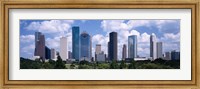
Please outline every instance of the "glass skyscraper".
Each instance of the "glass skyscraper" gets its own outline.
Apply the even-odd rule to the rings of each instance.
[[[128,58],[136,58],[137,56],[137,36],[136,35],[132,35],[128,37]]]
[[[79,27],[78,26],[72,27],[72,54],[73,58],[77,60],[78,62],[80,58],[79,52],[80,53],[79,49],[80,45],[79,42],[79,38],[80,32],[79,34],[80,30],[79,32]]]
[[[157,49],[156,43],[157,45],[156,36],[157,35],[153,34],[150,36],[150,58],[151,56],[153,61],[154,60],[157,58],[157,50],[156,47]]]
[[[92,52],[91,47],[92,43],[91,42],[91,37],[88,33],[84,32],[82,34],[81,32],[80,39],[80,48],[81,46],[80,51],[81,49],[80,55],[80,59],[83,60],[92,61],[90,60],[91,58],[91,50]]]
[[[109,54],[108,52],[109,56],[109,60],[111,61],[116,60],[116,62],[118,58],[117,57],[118,49],[117,45],[118,47],[117,36],[117,32],[111,32],[109,35],[109,48],[108,46],[109,50]]]

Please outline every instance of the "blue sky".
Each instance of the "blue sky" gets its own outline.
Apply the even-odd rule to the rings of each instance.
[[[96,44],[101,44],[102,46],[102,51],[104,51],[104,53],[107,53],[107,43],[109,40],[109,33],[113,31],[117,32],[118,34],[118,58],[121,58],[122,54],[122,45],[124,44],[128,45],[127,41],[129,35],[137,35],[138,39],[138,55],[141,57],[149,57],[149,50],[150,46],[149,39],[151,34],[155,34],[157,37],[157,41],[159,42],[163,42],[163,52],[165,52],[175,50],[180,50],[180,20],[20,20],[20,57],[31,58],[33,55],[35,46],[34,39],[35,39],[34,34],[37,31],[42,32],[45,36],[46,44],[49,48],[53,48],[57,51],[59,52],[59,45],[60,38],[65,35],[68,39],[68,48],[70,52],[71,50],[72,40],[71,27],[74,26],[79,26],[80,28],[80,33],[84,31],[88,32],[92,37],[92,55],[94,55],[95,47]]]

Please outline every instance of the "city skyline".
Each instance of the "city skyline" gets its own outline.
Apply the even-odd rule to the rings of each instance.
[[[123,21],[115,20],[112,21],[108,20],[83,20],[85,21],[79,20],[74,21],[66,20],[48,20],[42,21],[44,20],[36,21],[23,20],[21,21],[20,22],[20,29],[24,31],[20,31],[20,56],[25,57],[32,57],[31,50],[34,50],[34,44],[32,44],[31,40],[33,40],[34,33],[31,32],[38,31],[42,32],[42,34],[45,34],[46,42],[45,42],[48,48],[52,49],[52,48],[59,52],[59,41],[60,37],[65,36],[68,38],[69,51],[73,52],[72,51],[72,47],[70,47],[70,45],[72,46],[72,40],[70,40],[72,36],[72,32],[70,29],[74,26],[79,26],[80,30],[80,33],[85,32],[92,36],[91,42],[92,44],[91,48],[92,50],[92,57],[94,57],[96,44],[101,44],[102,51],[107,54],[107,44],[109,40],[109,34],[107,33],[114,31],[118,33],[117,44],[118,42],[117,49],[118,60],[122,58],[122,48],[123,44],[129,45],[128,44],[128,36],[131,35],[137,35],[138,37],[138,55],[142,57],[146,56],[147,58],[150,55],[148,50],[150,50],[149,38],[151,34],[155,34],[157,37],[158,41],[163,42],[163,48],[164,52],[163,53],[168,51],[177,50],[179,51],[180,47],[180,28],[179,30],[180,21],[178,20],[144,20],[134,21],[139,23],[140,22],[139,26],[134,26],[137,25],[136,22],[133,27],[130,27],[133,25],[127,25],[135,22],[128,20]],[[166,30],[168,27],[172,28],[170,30],[174,27],[172,32]],[[155,27],[156,25],[158,29],[153,29],[154,31],[148,31]],[[86,23],[90,25],[88,26],[86,25],[82,26],[79,24],[86,24]],[[54,23],[54,26],[45,26],[51,24]],[[97,24],[97,30],[93,29],[93,30],[90,29],[95,28]],[[158,24],[154,25],[156,24],[149,25],[154,22]],[[90,26],[91,27],[87,29],[89,30],[83,30],[85,29]],[[47,30],[50,30],[50,28],[52,32],[48,32]],[[146,31],[142,32],[140,31],[144,31],[140,29],[146,29],[144,30]],[[170,46],[171,49],[165,49]],[[164,33],[161,29],[165,30],[166,31]],[[27,47],[32,47],[28,50],[25,50],[29,48]],[[30,46],[29,43],[25,41],[30,41]],[[61,25],[55,25],[55,23],[59,24]],[[164,26],[167,24],[169,24],[169,26]],[[57,30],[61,32],[56,33]],[[121,26],[119,26],[115,24],[119,24]],[[173,25],[178,25],[176,26],[171,26]],[[96,23],[95,25],[93,24]],[[163,25],[158,25],[161,24]],[[62,30],[65,29],[67,30]],[[133,30],[136,29],[138,30]],[[123,40],[121,39],[124,38]],[[25,40],[28,39],[30,40]]]

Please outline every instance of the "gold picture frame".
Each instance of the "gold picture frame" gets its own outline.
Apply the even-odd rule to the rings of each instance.
[[[57,0],[59,1],[43,0],[44,1],[38,0],[27,1],[19,0],[10,0],[12,1],[5,0],[1,0],[1,14],[0,47],[0,74],[0,88],[11,89],[19,89],[23,88],[25,89],[29,88],[40,89],[47,89],[51,88],[55,89],[87,89],[85,88],[92,89],[101,89],[99,88],[108,89],[113,89],[129,88],[131,89],[137,88],[153,89],[158,88],[189,89],[200,89],[200,58],[199,54],[200,48],[198,47],[199,43],[200,35],[198,34],[200,29],[199,28],[200,23],[199,22],[199,12],[200,8],[199,6],[200,0],[188,0],[178,1],[179,0],[172,1],[163,0],[165,1],[156,0],[152,1],[148,0],[144,1],[132,0],[98,0],[94,1],[90,0],[78,0],[72,1],[74,0],[65,1]],[[121,8],[126,9],[132,9],[136,8],[147,9],[176,9],[187,8],[191,9],[192,13],[192,41],[192,80],[183,80],[185,81],[177,80],[150,80],[122,80],[118,81],[112,80],[107,81],[103,80],[70,80],[62,81],[64,80],[59,81],[53,80],[49,81],[41,80],[32,81],[26,80],[27,81],[17,80],[8,80],[9,70],[9,59],[8,61],[9,55],[8,53],[9,49],[9,38],[8,40],[9,34],[9,19],[9,9],[14,8],[23,9],[23,8],[27,9],[36,8],[34,9],[55,8],[59,9],[62,8],[91,8],[96,9],[101,8],[105,9],[110,8],[117,9]]]

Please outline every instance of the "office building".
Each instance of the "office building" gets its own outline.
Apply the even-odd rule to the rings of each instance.
[[[68,59],[73,59],[72,54],[72,52],[70,51],[68,51]]]
[[[107,48],[107,61],[109,61],[110,60],[109,55],[109,43],[108,41]]]
[[[86,60],[90,62],[91,60],[91,55],[92,57],[91,50],[92,52],[91,47],[91,43],[92,45],[91,41],[91,37],[88,33],[84,32],[82,32],[80,36],[80,59],[82,60]]]
[[[55,59],[56,54],[55,49],[52,48],[51,51],[51,59]]]
[[[171,60],[171,53],[169,52],[165,52],[165,58],[163,59],[167,60]]]
[[[79,35],[80,35],[79,31],[79,27],[77,26],[73,27],[72,28],[72,54],[74,59],[76,59],[76,61],[79,61],[80,55],[80,44]]]
[[[150,37],[150,58],[151,56],[152,60],[155,60],[157,57],[157,52],[155,51],[157,51],[156,47],[157,49],[156,43],[157,45],[156,39],[156,35],[154,34],[153,33]]]
[[[40,56],[40,57],[43,61],[45,58],[45,37],[42,33],[38,32],[35,32],[35,49],[34,56]]]
[[[101,53],[101,44],[96,44],[95,54],[97,54]]]
[[[126,44],[124,44],[122,50],[122,60],[126,60],[124,59],[127,58],[127,48]]]
[[[171,60],[180,60],[180,52],[176,52],[175,50],[171,52]]]
[[[101,62],[105,62],[106,60],[106,56],[102,50],[100,53],[96,54],[96,61]]]
[[[117,52],[118,54],[118,46],[117,48],[118,44],[117,37],[117,32],[111,32],[109,35],[109,61],[111,61],[116,60],[116,62],[118,58],[116,57],[118,57]]]
[[[97,59],[97,55],[101,53],[101,44],[96,44],[95,53],[95,61]]]
[[[60,56],[64,62],[65,61],[68,59],[68,48],[67,41],[67,37],[61,37],[60,40]]]
[[[163,58],[163,47],[162,49],[163,45],[162,42],[157,42],[157,58]]]
[[[136,35],[132,35],[128,37],[128,58],[136,58],[137,56],[137,36]]]
[[[46,45],[45,47],[45,58],[47,59],[51,59],[51,51]]]

